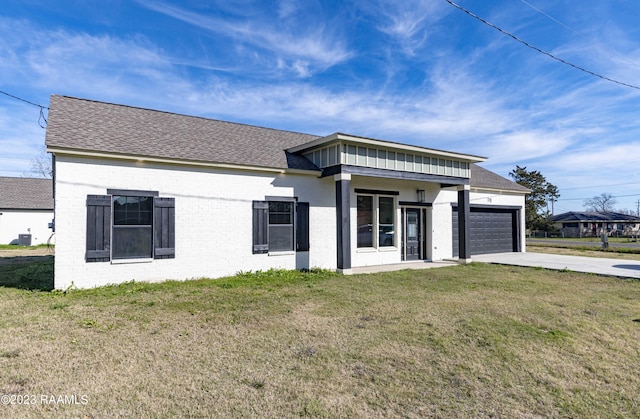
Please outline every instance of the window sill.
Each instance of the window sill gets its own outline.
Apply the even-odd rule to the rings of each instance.
[[[269,251],[268,256],[282,256],[291,255],[295,255],[296,252],[292,251],[278,251],[276,252],[270,252]]]
[[[399,248],[392,246],[384,246],[386,247],[374,248],[375,247],[367,248],[358,248],[355,253],[367,253],[388,252],[397,252]]]
[[[394,252],[398,251],[398,248],[394,246],[386,246],[379,248],[380,253],[381,252]]]
[[[153,261],[155,259],[151,258],[134,258],[130,259],[113,259],[111,260],[111,264],[124,264],[143,263],[149,263]]]

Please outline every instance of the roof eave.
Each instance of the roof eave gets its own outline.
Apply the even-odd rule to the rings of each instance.
[[[506,193],[520,195],[526,195],[531,193],[531,191],[529,190],[523,191],[521,190],[509,189],[493,188],[489,187],[475,186],[471,185],[470,187],[471,191],[481,192],[502,193]]]
[[[316,140],[287,149],[288,152],[297,153],[314,148],[340,141],[348,141],[366,145],[369,145],[386,148],[391,148],[408,151],[435,155],[459,159],[474,163],[487,161],[487,157],[478,156],[435,149],[398,143],[389,141],[375,139],[340,133],[335,133],[330,135],[316,139]]]
[[[47,152],[57,155],[66,155],[80,157],[97,158],[132,161],[140,163],[159,163],[177,165],[193,166],[235,170],[254,171],[276,173],[282,174],[286,173],[319,176],[323,173],[321,170],[286,168],[244,165],[227,163],[178,159],[141,155],[136,155],[120,153],[91,151],[74,149],[52,146],[47,146]]]

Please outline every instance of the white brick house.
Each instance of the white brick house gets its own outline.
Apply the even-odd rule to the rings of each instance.
[[[153,281],[169,279],[214,278],[249,270],[326,268],[348,273],[354,267],[422,260],[426,261],[458,258],[467,262],[473,254],[503,251],[524,251],[524,188],[476,165],[485,158],[337,133],[322,137],[54,95],[51,100],[46,143],[55,160],[55,207],[56,229],[55,288],[87,287],[133,280]]]
[[[52,231],[49,227],[54,215],[53,184],[50,179],[34,178],[0,177],[0,244],[15,244],[34,245],[46,244],[51,236]]]

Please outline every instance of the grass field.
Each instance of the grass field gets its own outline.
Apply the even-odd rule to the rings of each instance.
[[[580,239],[566,239],[558,238],[546,240],[543,242],[536,242],[535,239],[531,240],[527,240],[527,251],[542,253],[550,253],[570,255],[577,255],[591,257],[599,257],[623,259],[640,260],[640,248],[637,247],[637,242],[629,238],[610,238],[610,242],[616,246],[611,245],[608,249],[603,250],[601,242],[592,237]]]
[[[33,400],[34,404],[0,406],[0,417],[286,417],[293,416],[338,417],[438,416],[443,417],[640,417],[638,390],[640,386],[640,282],[566,272],[472,264],[467,266],[367,275],[344,276],[325,272],[302,273],[277,271],[239,275],[233,278],[152,284],[137,283],[64,293],[0,288],[0,393],[4,401]],[[47,269],[30,267],[35,273]]]
[[[601,244],[601,236],[590,236],[588,237],[569,237],[565,238],[561,237],[529,237],[534,240],[537,239],[551,240],[556,241],[560,243],[565,242],[580,242],[596,244]],[[614,236],[608,236],[608,241],[611,243],[630,243],[637,244],[639,239],[636,237],[632,237],[628,236],[624,237],[618,237]]]
[[[598,249],[591,247],[560,246],[535,244],[527,244],[527,252],[534,253],[561,254],[559,255],[579,256],[603,258],[631,260],[640,260],[640,253],[633,253],[626,251],[627,249],[610,248],[606,250]]]

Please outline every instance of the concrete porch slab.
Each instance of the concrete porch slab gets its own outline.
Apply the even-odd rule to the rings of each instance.
[[[376,265],[352,268],[351,270],[351,274],[366,274],[384,272],[388,272],[409,269],[417,270],[420,269],[427,269],[459,265],[458,263],[453,261],[437,261],[433,262],[429,261],[408,261],[395,264],[380,265]]]

